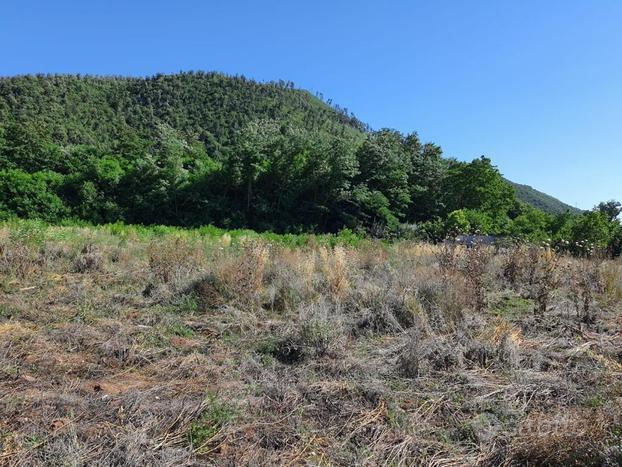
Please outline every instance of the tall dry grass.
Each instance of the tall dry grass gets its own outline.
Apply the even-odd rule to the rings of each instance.
[[[77,452],[85,464],[152,465],[214,464],[219,465],[586,465],[615,465],[622,424],[620,365],[622,293],[622,263],[573,257],[526,245],[504,249],[411,243],[370,244],[360,247],[313,245],[293,248],[254,239],[232,239],[224,236],[209,240],[169,235],[144,239],[97,236],[78,230],[70,236],[30,240],[5,231],[0,236],[0,411],[0,460],[22,465],[69,464]]]

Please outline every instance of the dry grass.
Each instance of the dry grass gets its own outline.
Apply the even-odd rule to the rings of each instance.
[[[350,283],[348,279],[348,253],[342,246],[338,246],[330,250],[324,247],[319,248],[319,254],[321,261],[321,268],[328,292],[333,299],[337,301],[344,299],[348,292],[350,287]]]
[[[61,228],[43,234],[2,229],[0,241],[0,465],[620,465],[622,421],[622,263],[572,258],[525,246],[502,251],[406,243],[358,248],[312,246],[294,249],[248,240],[235,245],[227,235],[212,241],[168,236],[153,240],[115,237],[77,229],[64,236]]]
[[[601,271],[601,278],[606,296],[613,302],[618,302],[622,301],[622,263],[610,261],[603,263]]]

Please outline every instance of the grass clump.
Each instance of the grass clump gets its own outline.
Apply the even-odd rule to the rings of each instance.
[[[92,244],[87,244],[81,249],[80,253],[74,261],[73,266],[74,271],[79,273],[100,272],[104,270],[104,258],[100,251]]]
[[[187,433],[187,438],[190,445],[194,452],[201,454],[208,452],[217,437],[226,426],[236,418],[236,412],[234,407],[212,394],[206,397],[202,414],[191,425]]]

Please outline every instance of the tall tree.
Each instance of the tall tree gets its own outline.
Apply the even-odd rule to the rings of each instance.
[[[404,147],[403,137],[398,131],[384,129],[371,134],[357,151],[357,158],[359,162],[359,173],[355,179],[357,196],[363,212],[369,222],[378,222],[396,224],[397,220],[404,218],[411,200],[409,182],[409,175],[412,171],[412,162]]]
[[[497,168],[493,166],[490,159],[483,156],[468,163],[453,162],[450,167],[444,185],[446,208],[449,212],[460,208],[474,209],[490,213],[496,216],[505,216],[515,202],[514,190],[503,179]]]
[[[614,200],[610,200],[605,202],[601,202],[593,209],[600,212],[606,215],[610,222],[614,221],[622,212],[622,204],[619,202]]]
[[[408,213],[408,219],[412,221],[421,221],[441,217],[444,211],[443,182],[447,174],[448,165],[446,160],[442,158],[442,149],[433,143],[421,144],[416,132],[406,137],[404,147],[410,156],[412,168],[409,177],[410,195],[412,200]]]

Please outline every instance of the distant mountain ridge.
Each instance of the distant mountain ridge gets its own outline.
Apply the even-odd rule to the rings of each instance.
[[[580,213],[582,210],[565,203],[552,196],[535,189],[528,185],[516,183],[506,179],[507,182],[515,189],[516,197],[521,201],[529,205],[539,209],[549,214],[559,214],[567,212],[574,213]]]

